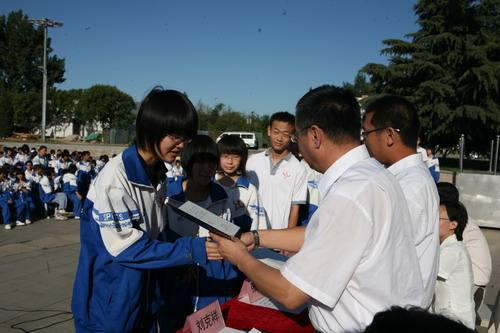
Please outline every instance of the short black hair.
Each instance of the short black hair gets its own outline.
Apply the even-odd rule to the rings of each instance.
[[[466,209],[464,205],[459,201],[444,201],[439,204],[442,205],[446,208],[449,220],[457,222],[457,226],[454,231],[458,241],[463,241],[463,232],[467,224],[468,220],[468,214]]]
[[[376,99],[367,105],[365,116],[369,113],[374,113],[371,122],[377,128],[382,128],[391,127],[395,129],[399,129],[399,134],[404,145],[410,148],[416,149],[420,130],[420,123],[416,107],[407,99],[399,96],[391,95],[385,95]]]
[[[191,141],[185,147],[182,152],[181,161],[182,168],[185,170],[187,176],[191,178],[192,172],[192,168],[194,163],[198,163],[209,162],[218,165],[218,155],[217,146],[214,140],[210,137],[206,135],[195,135]]]
[[[452,202],[459,201],[459,192],[455,185],[451,183],[447,182],[439,182],[436,184],[440,200],[440,202]]]
[[[296,124],[299,129],[304,129],[309,127],[315,125],[322,129],[330,139],[334,139],[340,143],[355,141],[360,141],[361,123],[360,107],[354,95],[350,90],[341,88],[331,85],[324,85],[308,91],[298,102],[296,108]]]
[[[398,306],[394,306],[387,310],[380,312],[375,315],[371,324],[365,329],[364,333],[397,333],[401,332],[410,333],[432,332],[447,333],[471,333],[475,332],[461,323],[448,318],[442,315],[433,313],[417,307],[411,307],[407,309]]]
[[[232,154],[237,155],[241,157],[241,162],[237,171],[238,171],[243,175],[245,175],[245,168],[248,157],[248,150],[243,140],[239,136],[235,135],[226,135],[221,138],[217,144],[218,153],[219,161],[222,154]]]
[[[78,169],[76,165],[74,164],[70,164],[67,169],[68,172],[74,174],[76,173]]]
[[[289,112],[281,111],[273,114],[272,115],[269,122],[269,126],[272,127],[273,122],[276,121],[284,122],[289,124],[293,126],[295,126],[295,116]]]
[[[160,87],[154,87],[144,99],[139,108],[136,120],[136,143],[138,147],[152,153],[156,154],[159,144],[164,137],[169,134],[182,136],[187,139],[191,138],[197,133],[198,125],[198,116],[195,108],[186,95],[175,90],[165,90]]]

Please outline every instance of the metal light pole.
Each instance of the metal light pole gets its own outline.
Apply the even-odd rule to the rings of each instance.
[[[464,153],[464,149],[465,141],[464,134],[462,134],[459,140],[460,152],[459,163],[459,167],[460,173],[463,173],[463,167]]]
[[[28,21],[36,25],[43,26],[44,28],[44,40],[43,63],[43,90],[42,111],[42,141],[45,142],[46,128],[46,119],[47,85],[47,43],[48,27],[62,27],[64,23],[51,20],[47,18],[42,19],[33,19]]]

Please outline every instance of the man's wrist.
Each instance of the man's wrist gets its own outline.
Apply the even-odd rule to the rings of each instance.
[[[252,232],[254,243],[254,247],[256,248],[260,246],[260,238],[259,234],[257,230],[253,230],[250,232]]]

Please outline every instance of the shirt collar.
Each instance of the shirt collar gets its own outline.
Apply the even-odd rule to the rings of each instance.
[[[268,148],[268,149],[264,151],[265,156],[269,156],[270,160],[271,158],[271,152],[272,148]],[[288,160],[286,161],[290,160],[290,158],[294,155],[290,152],[281,160]]]
[[[136,184],[145,186],[152,187],[151,182],[147,174],[144,162],[140,156],[137,149],[136,145],[132,145],[124,151],[122,155],[122,159],[124,164],[125,170],[128,180]],[[164,164],[160,164],[161,167]],[[163,170],[163,176],[165,173]]]
[[[240,176],[236,181],[235,185],[239,187],[243,187],[248,189],[250,185],[250,183],[249,179],[244,176]]]
[[[454,243],[458,242],[458,241],[455,234],[453,234],[449,236],[442,242],[440,248],[445,247]]]
[[[359,162],[370,157],[365,145],[361,145],[357,147],[352,149],[346,153],[342,156],[329,167],[320,179],[318,183],[318,188],[320,195],[320,201],[324,198],[329,191],[332,186],[350,167]]]
[[[408,156],[402,159],[388,167],[388,170],[394,175],[396,175],[405,170],[411,167],[417,166],[423,164],[422,158],[420,153],[416,153]]]

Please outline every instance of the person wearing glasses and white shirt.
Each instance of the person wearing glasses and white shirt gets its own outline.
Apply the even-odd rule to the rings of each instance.
[[[290,151],[289,146],[291,139],[295,131],[295,117],[287,112],[279,112],[272,115],[267,129],[271,148],[263,152],[250,156],[246,165],[247,175],[251,183],[256,187],[269,222],[272,229],[283,229],[297,226],[299,219],[299,211],[300,205],[305,204],[307,199],[307,170]]]
[[[363,129],[362,136],[366,146],[371,155],[386,167],[398,180],[405,196],[397,199],[406,200],[410,213],[410,219],[400,222],[410,224],[419,261],[425,293],[425,299],[424,308],[428,308],[432,301],[438,268],[439,250],[439,197],[435,183],[426,165],[416,150],[420,124],[415,107],[404,98],[396,96],[384,96],[374,101],[367,106],[363,122]]]
[[[322,332],[346,332],[361,331],[372,322],[374,315],[395,305],[406,306],[422,306],[423,296],[423,287],[416,253],[411,236],[411,225],[400,221],[410,218],[406,200],[399,200],[403,195],[402,190],[396,179],[383,166],[370,156],[365,146],[360,144],[359,135],[361,129],[359,105],[351,91],[331,86],[322,86],[308,92],[296,105],[297,142],[302,155],[312,168],[323,174],[319,182],[320,202],[307,227],[299,227],[283,230],[253,230],[232,241],[213,235],[213,239],[218,243],[221,256],[233,263],[254,283],[257,289],[292,310],[305,304],[309,305],[309,316],[315,329]],[[247,250],[259,246],[275,248],[297,253],[288,259],[279,271],[257,260]]]
[[[475,313],[473,295],[473,278],[472,265],[470,257],[466,247],[462,241],[463,232],[466,226],[468,218],[467,212],[463,204],[458,201],[442,201],[440,207],[440,255],[439,270],[432,309],[436,313],[444,315],[452,319],[460,321],[469,328],[475,329]]]

